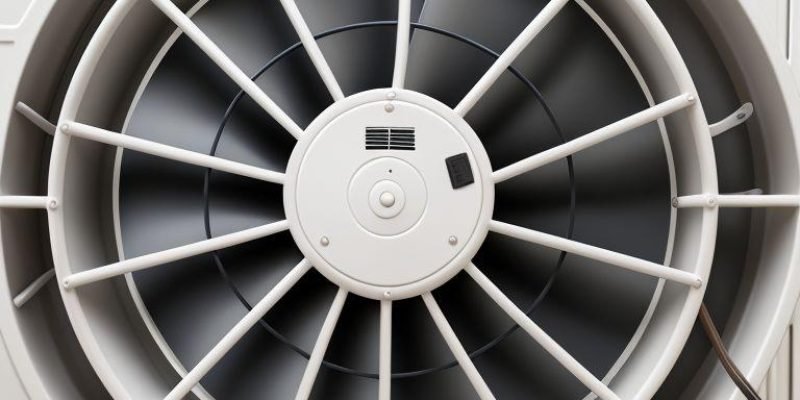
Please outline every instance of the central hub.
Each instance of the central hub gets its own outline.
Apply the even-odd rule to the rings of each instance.
[[[323,112],[307,129],[292,154],[287,168],[284,201],[291,232],[301,251],[325,277],[351,292],[374,299],[401,299],[426,293],[445,283],[469,263],[486,237],[494,199],[494,191],[489,160],[478,138],[465,121],[450,108],[427,96],[405,90],[383,89],[357,94],[336,103]]]

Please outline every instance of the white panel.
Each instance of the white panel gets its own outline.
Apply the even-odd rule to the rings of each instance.
[[[4,0],[0,2],[0,25],[12,25],[10,26],[18,25],[22,20],[33,0],[16,0],[12,1]]]
[[[776,400],[791,400],[791,335],[788,331],[779,349],[778,355],[771,368],[770,376],[774,377],[773,384],[774,391],[771,395],[771,399]]]
[[[786,0],[790,1],[788,9],[790,9],[790,15],[787,19],[788,23],[788,33],[789,59],[798,89],[800,91],[800,0]]]
[[[23,388],[6,350],[5,344],[0,335],[0,387],[3,398],[17,400],[28,399],[29,397]]]
[[[800,393],[800,350],[797,345],[797,340],[800,334],[800,330],[797,329],[800,322],[800,308],[795,314],[792,324],[786,332],[776,355],[771,365],[766,377],[759,387],[759,394],[763,395],[763,400],[792,400],[798,398],[798,396],[793,396],[792,393]]]
[[[777,26],[775,18],[778,12],[779,3],[786,0],[741,0],[741,2],[753,21],[760,34],[766,43],[776,43],[775,39],[777,35]]]

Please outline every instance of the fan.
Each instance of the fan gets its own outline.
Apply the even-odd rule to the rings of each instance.
[[[4,130],[0,207],[5,296],[0,329],[15,374],[12,398],[294,399],[734,399],[745,380],[762,383],[776,354],[791,360],[791,322],[797,300],[798,148],[795,138],[800,91],[792,67],[794,8],[789,0],[761,9],[783,17],[771,40],[762,41],[748,1],[596,0],[440,0],[16,1],[5,14],[21,18],[7,41],[0,29],[0,55],[15,62],[1,68],[19,87],[0,97],[15,109]],[[768,399],[788,399],[791,369],[774,367]],[[701,309],[705,328],[724,333],[710,343],[696,322]]]

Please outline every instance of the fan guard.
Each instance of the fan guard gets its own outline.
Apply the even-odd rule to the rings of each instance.
[[[79,344],[102,385],[113,398],[236,398],[240,397],[401,398],[447,392],[449,397],[508,398],[516,397],[638,399],[683,395],[721,396],[732,388],[696,382],[685,389],[673,370],[677,362],[700,365],[688,350],[697,312],[721,260],[714,250],[742,238],[754,244],[732,269],[751,271],[743,290],[760,293],[784,280],[785,293],[768,296],[733,314],[732,333],[759,311],[783,303],[764,326],[785,326],[798,293],[793,281],[797,223],[797,148],[791,135],[764,135],[721,148],[711,138],[735,128],[763,108],[771,126],[789,126],[791,117],[783,97],[770,99],[766,78],[739,77],[756,107],[747,104],[716,125],[707,123],[707,100],[729,102],[732,91],[695,83],[713,73],[713,67],[687,66],[679,49],[692,44],[661,23],[669,7],[637,0],[615,2],[551,0],[516,6],[520,30],[493,36],[462,24],[473,11],[452,4],[403,0],[391,6],[332,12],[323,5],[284,0],[263,6],[274,25],[247,27],[247,2],[176,4],[169,0],[115,2],[102,17],[70,79],[55,129],[45,195],[0,197],[8,225],[23,208],[44,208],[60,295]],[[574,72],[609,79],[580,87],[552,70],[545,58],[564,51],[556,45],[571,33],[601,38],[576,47],[570,66],[590,58],[597,63]],[[774,352],[782,338],[774,334],[766,343],[730,345],[753,363],[747,375],[762,376],[767,365],[754,359]],[[581,312],[559,307],[557,298],[579,305],[581,287],[590,300],[615,287],[602,304],[621,307],[621,315],[585,303]],[[748,151],[750,144],[760,152],[751,160],[754,172],[727,171],[719,158]],[[4,176],[22,161],[7,143]],[[734,36],[723,24],[709,25],[717,43]],[[552,272],[521,270],[527,259],[554,266]],[[46,272],[19,302],[20,307],[54,275]],[[574,109],[580,96],[603,103],[597,109]],[[540,374],[527,383],[512,366]],[[539,290],[515,281],[515,274],[534,279]],[[760,329],[750,329],[739,343],[754,343]],[[591,313],[612,323],[575,322]],[[721,50],[724,61],[755,64]],[[740,19],[743,11],[734,5],[721,14]],[[706,365],[697,376],[717,376],[721,372]],[[729,192],[733,175],[748,186]],[[537,87],[549,76],[562,87]],[[693,11],[711,20],[706,4]],[[235,16],[243,18],[242,27],[229,27]],[[35,111],[17,107],[35,121]],[[455,62],[465,66],[446,75]],[[505,262],[523,263],[504,271]]]

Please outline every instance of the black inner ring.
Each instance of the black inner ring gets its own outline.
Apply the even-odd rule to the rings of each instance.
[[[551,109],[536,86],[517,69],[510,65],[508,70],[528,88],[542,106],[555,131],[562,143],[566,141]],[[412,23],[410,27],[435,33],[454,39],[471,46],[496,59],[499,58],[500,54],[473,40],[455,33],[439,28],[419,23]],[[525,310],[526,315],[530,315],[541,303],[551,289],[567,255],[567,252],[561,252],[555,267],[551,272],[545,285],[539,294]],[[570,196],[569,219],[567,238],[571,239],[574,233],[576,200],[576,188],[573,158],[568,156],[567,161],[570,184]],[[397,25],[397,21],[373,21],[342,26],[314,35],[316,40],[338,33],[365,28]],[[252,306],[237,287],[228,274],[217,251],[213,251],[212,255],[218,270],[235,295],[248,311],[252,310]],[[239,102],[245,94],[243,90],[234,97],[226,111],[215,137],[209,155],[215,155],[224,129]],[[207,238],[212,238],[210,218],[210,177],[213,169],[207,169],[205,174],[203,192],[205,233]],[[276,339],[304,358],[309,359],[311,355],[283,335],[262,318],[259,321],[260,325]],[[436,367],[392,374],[392,379],[416,377],[448,369],[458,365],[458,361],[454,360]],[[479,348],[469,353],[470,359],[475,359],[493,348],[517,330],[520,326],[516,324],[503,333]],[[332,370],[351,375],[374,379],[378,379],[378,373],[361,371],[323,360],[322,365]],[[302,42],[297,42],[268,61],[251,79],[256,80],[276,63],[302,46]]]

